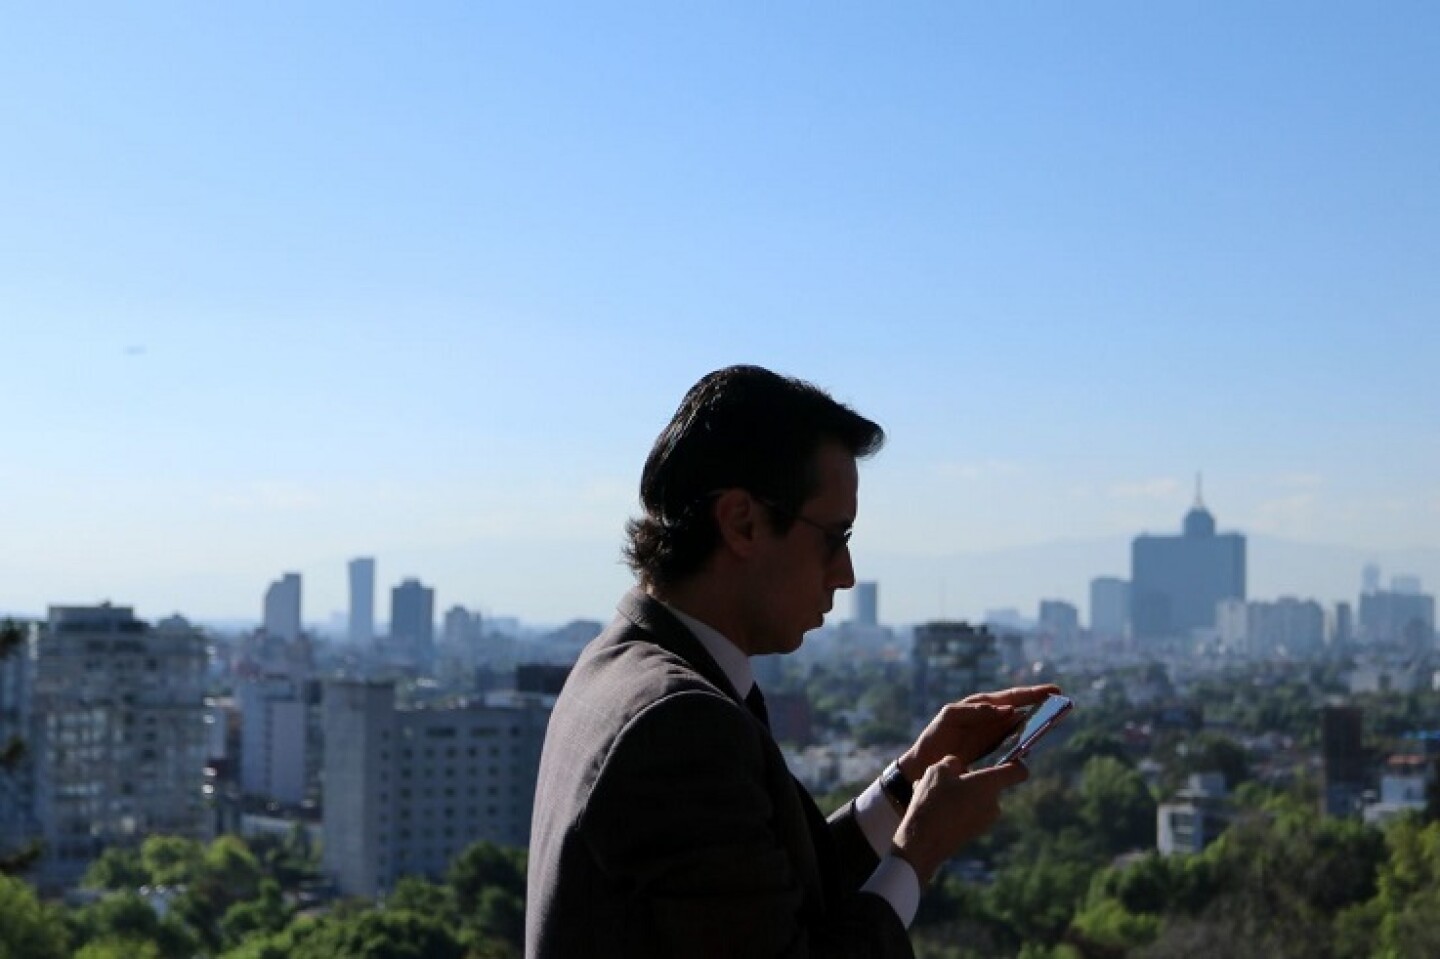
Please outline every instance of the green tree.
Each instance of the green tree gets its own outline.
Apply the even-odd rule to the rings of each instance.
[[[173,836],[151,836],[144,840],[141,849],[141,860],[153,884],[172,886],[187,884],[194,877],[204,857],[204,845],[197,841]]]
[[[112,890],[137,889],[152,882],[139,851],[133,848],[113,846],[104,850],[100,857],[92,862],[87,869],[81,884],[87,888]]]
[[[294,916],[294,909],[286,903],[278,883],[271,879],[264,879],[261,884],[258,898],[233,904],[223,915],[219,924],[222,940],[229,945],[239,944],[252,935],[277,933],[284,930]]]
[[[0,875],[0,959],[64,959],[69,953],[68,936],[61,915],[54,908],[41,904],[28,885],[16,878]]]
[[[1153,848],[1156,840],[1156,803],[1143,779],[1133,768],[1110,756],[1096,756],[1085,763],[1080,782],[1080,815],[1105,854],[1113,855],[1132,850]]]
[[[452,863],[447,875],[447,883],[454,892],[455,902],[463,921],[486,939],[497,939],[518,948],[523,947],[524,931],[525,881],[527,857],[525,851],[482,841],[471,845]]]
[[[297,922],[279,934],[249,939],[243,945],[224,954],[224,959],[479,959],[484,953],[475,956],[456,934],[437,920],[406,911],[372,911],[355,915]]]
[[[128,889],[111,893],[98,901],[73,911],[67,918],[75,943],[100,944],[119,942],[134,944],[147,943],[152,945],[159,959],[187,959],[195,953],[198,945],[195,937],[177,917],[169,916],[162,920],[149,903],[136,892]]]

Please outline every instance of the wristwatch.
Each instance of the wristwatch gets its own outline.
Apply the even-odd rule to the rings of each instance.
[[[908,808],[913,796],[913,787],[900,768],[897,760],[890,763],[881,775],[879,782],[882,790],[900,814],[904,814]]]

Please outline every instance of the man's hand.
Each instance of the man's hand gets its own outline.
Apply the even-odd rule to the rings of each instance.
[[[915,784],[912,802],[894,837],[894,852],[914,868],[922,887],[928,884],[941,864],[961,846],[985,833],[1000,815],[999,797],[1004,790],[1026,780],[1030,774],[1023,763],[1018,762],[967,773],[965,763],[953,756],[932,764]]]
[[[916,783],[929,767],[950,756],[960,761],[962,770],[991,751],[1017,723],[1017,708],[1039,704],[1048,696],[1059,692],[1059,686],[1040,685],[972,695],[958,702],[945,705],[909,749],[898,760],[901,771],[910,782]]]

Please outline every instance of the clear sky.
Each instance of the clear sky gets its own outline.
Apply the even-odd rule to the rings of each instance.
[[[345,559],[375,555],[381,592],[410,574],[437,587],[437,601],[540,621],[607,617],[629,580],[617,554],[645,451],[691,381],[719,365],[752,361],[814,381],[884,424],[891,442],[864,470],[853,554],[860,577],[880,579],[882,618],[900,623],[1063,597],[1084,605],[1089,574],[1127,574],[1130,536],[1178,529],[1200,469],[1219,527],[1252,535],[1251,591],[1352,599],[1366,558],[1440,588],[1440,11],[1435,2],[464,4],[463,3],[35,4],[7,10],[0,25],[0,343],[5,368],[0,465],[0,610],[42,614],[47,604],[116,601],[146,616],[257,617],[265,585],[288,569],[304,574],[307,620],[345,607]]]

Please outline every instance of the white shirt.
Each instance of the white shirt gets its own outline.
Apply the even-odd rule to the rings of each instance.
[[[885,797],[877,778],[855,800],[855,815],[862,832],[872,848],[880,858],[880,862],[861,890],[875,894],[890,904],[907,929],[917,913],[921,892],[918,877],[907,862],[890,852],[892,839],[900,823],[900,816]],[[743,701],[755,683],[750,657],[715,629],[668,604],[664,604],[695,636],[720,667]]]

